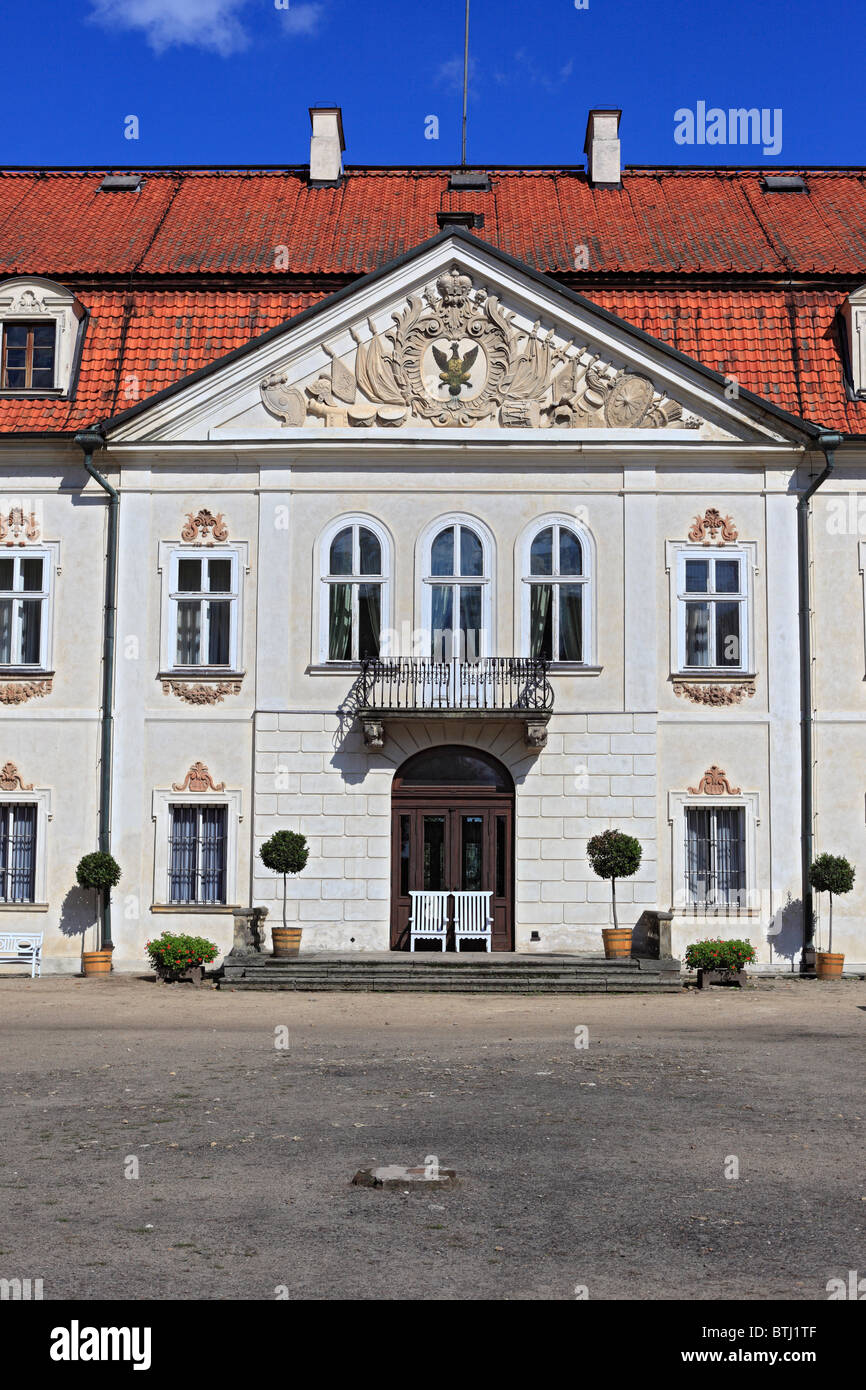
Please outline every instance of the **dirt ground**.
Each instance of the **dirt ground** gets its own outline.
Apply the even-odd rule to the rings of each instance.
[[[398,1299],[570,1300],[584,1286],[590,1299],[827,1299],[827,1280],[866,1270],[866,1166],[864,1162],[866,982],[783,981],[672,996],[550,997],[232,993],[116,975],[105,981],[63,977],[0,979],[0,1102],[2,1106],[0,1278],[43,1278],[45,1299]],[[463,1180],[456,1190],[375,1191],[349,1185],[356,1169],[383,1163],[421,1164],[431,1154]]]

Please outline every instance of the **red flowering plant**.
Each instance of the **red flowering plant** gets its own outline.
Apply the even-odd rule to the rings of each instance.
[[[218,952],[218,946],[204,938],[166,932],[159,937],[147,942],[146,949],[152,964],[160,975],[182,975],[187,971],[214,960]]]
[[[738,939],[707,939],[686,946],[685,963],[689,969],[739,971],[756,959],[756,951],[749,941]]]

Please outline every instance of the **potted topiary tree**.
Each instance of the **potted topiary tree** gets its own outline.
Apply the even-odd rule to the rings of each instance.
[[[260,847],[259,856],[266,867],[283,876],[283,928],[272,927],[273,953],[275,957],[297,956],[299,952],[302,927],[287,927],[286,913],[287,875],[299,873],[306,865],[308,858],[307,842],[304,835],[288,830],[278,830]]]
[[[849,893],[854,885],[855,869],[845,857],[823,853],[814,860],[810,868],[810,883],[817,892],[828,892],[830,896],[828,938],[828,951],[816,953],[816,972],[819,978],[841,977],[843,971],[844,953],[832,953],[832,931],[833,895]]]
[[[614,926],[602,930],[606,959],[626,959],[630,957],[632,928],[619,928],[615,886],[617,878],[631,877],[641,865],[642,849],[639,840],[616,829],[609,829],[590,839],[587,844],[587,856],[596,875],[611,882]]]
[[[96,949],[90,952],[82,951],[83,972],[85,976],[104,976],[110,973],[113,945],[103,946],[103,928],[105,909],[112,888],[116,886],[121,877],[121,868],[110,853],[98,851],[83,856],[76,867],[76,881],[82,889],[95,891],[97,904],[96,921]]]

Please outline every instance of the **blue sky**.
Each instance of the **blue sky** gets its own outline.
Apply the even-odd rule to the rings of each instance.
[[[303,164],[309,154],[309,104],[342,104],[349,164],[416,164],[459,163],[464,0],[57,0],[4,0],[2,49],[6,112],[0,148],[1,165]],[[861,0],[590,0],[579,10],[573,0],[472,0],[469,163],[581,164],[587,110],[593,105],[622,107],[622,161],[634,164],[866,164],[866,11]],[[699,101],[709,108],[751,107],[782,112],[781,152],[767,159],[756,145],[685,146],[674,142],[675,112],[697,109]],[[138,117],[139,139],[124,138],[125,118]]]

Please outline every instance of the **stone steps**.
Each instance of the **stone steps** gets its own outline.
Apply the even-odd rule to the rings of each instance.
[[[679,961],[611,960],[595,957],[540,961],[525,957],[503,960],[476,958],[470,961],[468,956],[461,959],[318,960],[314,958],[293,960],[256,957],[240,962],[227,959],[220,984],[221,989],[374,992],[497,993],[522,994],[677,992],[682,988]]]

